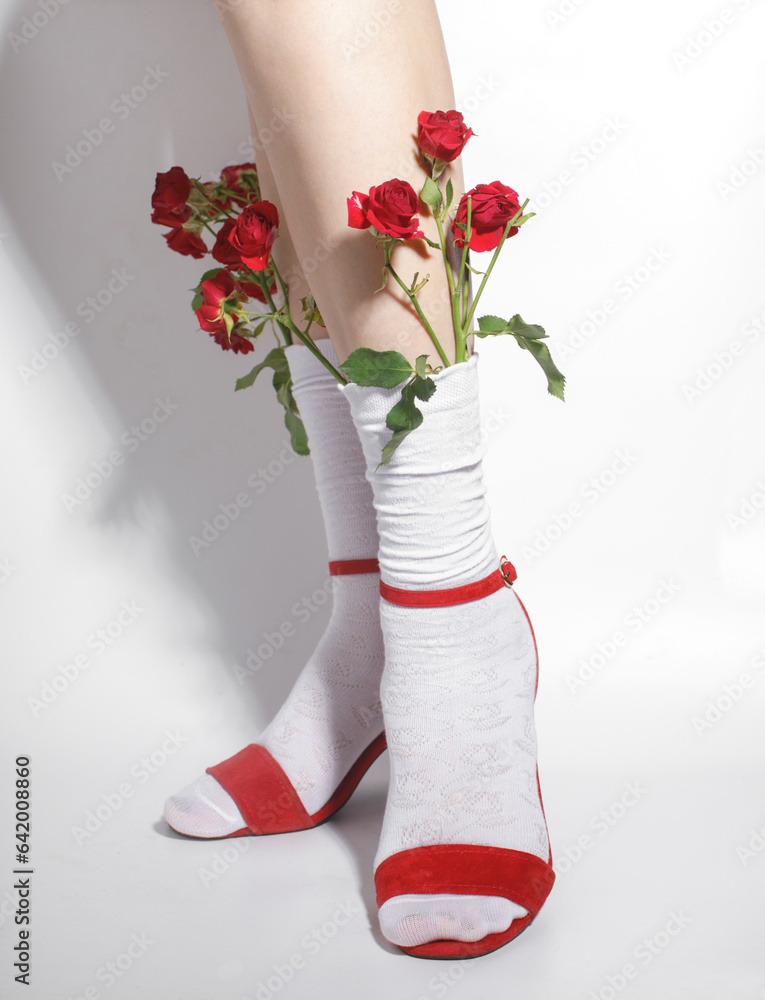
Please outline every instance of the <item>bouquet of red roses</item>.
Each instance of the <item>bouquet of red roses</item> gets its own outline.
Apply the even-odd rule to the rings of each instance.
[[[430,173],[418,195],[408,182],[395,179],[371,188],[367,194],[354,191],[348,201],[348,223],[351,228],[368,229],[383,250],[383,285],[391,277],[403,290],[432,341],[438,360],[432,366],[424,353],[412,364],[398,351],[355,350],[337,370],[316,347],[309,333],[313,322],[323,323],[312,296],[302,300],[302,325],[297,324],[290,311],[286,285],[270,253],[280,226],[276,207],[261,199],[255,163],[225,167],[218,181],[205,183],[188,177],[179,166],[158,175],[152,202],[152,222],[172,227],[164,236],[172,250],[200,259],[209,253],[221,266],[207,271],[194,291],[193,306],[200,326],[224,349],[247,354],[266,326],[270,324],[278,343],[250,373],[237,380],[236,389],[249,387],[264,368],[273,368],[273,381],[296,452],[308,454],[306,435],[295,404],[284,347],[295,340],[304,343],[338,381],[390,388],[402,386],[401,395],[386,417],[392,436],[383,450],[380,464],[386,464],[402,439],[421,424],[424,415],[416,403],[427,401],[437,389],[430,375],[450,363],[417,297],[429,278],[416,275],[408,285],[395,270],[391,257],[397,244],[422,239],[441,254],[448,283],[456,348],[455,364],[467,360],[467,337],[509,335],[536,359],[545,374],[549,393],[563,400],[564,378],[551,359],[542,327],[525,323],[517,313],[507,320],[491,315],[477,318],[477,329],[473,329],[477,305],[503,246],[535,213],[525,213],[528,199],[521,204],[516,192],[499,181],[479,185],[461,196],[453,215],[454,190],[450,179],[442,190],[439,180],[448,164],[458,158],[472,133],[456,110],[419,115],[417,145]],[[438,243],[427,238],[420,228],[419,212],[431,212],[438,228]],[[494,252],[484,273],[470,266],[470,252]],[[453,267],[448,240],[459,250],[459,267]],[[482,278],[474,296],[470,296],[470,273]],[[201,235],[207,230],[215,240],[210,250]],[[257,312],[247,308],[251,299],[258,303]]]

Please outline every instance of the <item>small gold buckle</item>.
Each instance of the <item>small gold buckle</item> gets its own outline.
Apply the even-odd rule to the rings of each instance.
[[[517,578],[517,574],[513,565],[504,554],[500,558],[500,572],[504,581],[505,586],[512,588],[514,582]],[[509,568],[513,575],[511,576],[505,568],[506,564]]]

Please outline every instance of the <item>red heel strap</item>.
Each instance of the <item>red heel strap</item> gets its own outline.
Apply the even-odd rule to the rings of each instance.
[[[478,581],[448,589],[425,591],[411,591],[390,586],[381,580],[380,585],[381,596],[390,603],[408,607],[442,607],[471,602],[493,594],[504,586],[510,587],[518,576],[512,563],[503,555],[500,559],[500,568]]]
[[[375,558],[367,559],[343,560],[329,561],[329,572],[331,576],[340,575],[363,574],[379,572],[379,561]]]

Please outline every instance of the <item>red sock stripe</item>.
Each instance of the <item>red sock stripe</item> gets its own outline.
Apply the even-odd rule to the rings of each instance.
[[[390,603],[408,607],[439,607],[456,605],[471,602],[493,594],[504,586],[510,586],[518,576],[511,563],[503,555],[500,569],[494,571],[486,577],[478,581],[453,588],[428,591],[413,591],[392,587],[380,580],[380,595]]]
[[[375,558],[368,559],[344,560],[329,561],[329,572],[331,576],[338,575],[344,575],[374,573],[379,572],[379,561]]]

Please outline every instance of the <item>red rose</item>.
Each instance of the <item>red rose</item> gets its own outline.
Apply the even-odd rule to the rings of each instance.
[[[244,164],[227,166],[222,170],[221,179],[222,185],[242,196],[233,199],[245,205],[249,200],[249,195],[258,193],[259,188],[256,163],[246,163]]]
[[[273,243],[277,236],[279,219],[276,207],[268,201],[262,201],[249,206],[238,216],[235,226],[227,237],[232,247],[240,253],[243,264],[253,270],[263,270],[267,268]]]
[[[232,350],[236,353],[246,353],[254,348],[252,342],[234,331],[239,320],[225,309],[227,303],[231,302],[235,307],[239,307],[241,288],[228,271],[222,270],[215,275],[203,281],[199,289],[204,302],[196,311],[196,316],[201,328],[210,334],[223,349]]]
[[[231,298],[235,298],[238,290],[236,283],[230,273],[225,270],[220,270],[215,276],[202,281],[199,290],[204,302],[196,311],[196,317],[202,329],[208,332],[212,332],[221,329],[227,333],[227,328],[224,317],[224,309],[226,301]]]
[[[521,210],[517,192],[498,181],[485,185],[478,185],[462,197],[452,228],[456,245],[462,249],[464,245],[465,230],[458,228],[458,224],[467,225],[467,198],[471,196],[471,235],[469,241],[469,249],[479,252],[494,250],[499,246],[507,223]],[[509,229],[508,238],[514,236],[518,231],[518,227],[514,226]]]
[[[227,219],[223,224],[218,232],[216,241],[211,252],[214,259],[228,268],[237,268],[242,266],[242,260],[241,255],[229,242],[228,237],[235,227],[237,223],[232,219]]]
[[[186,203],[191,190],[191,181],[181,167],[176,166],[166,173],[157,173],[154,192],[152,196],[152,205],[153,211],[151,221],[159,225],[165,225],[176,227],[186,221],[192,215],[192,210]]]
[[[208,251],[207,247],[203,240],[197,235],[184,229],[181,225],[163,235],[171,249],[184,255],[188,255],[198,259],[204,257]]]
[[[460,155],[469,138],[474,134],[472,130],[466,127],[461,113],[451,110],[446,112],[438,111],[430,113],[423,111],[418,117],[418,131],[417,144],[421,151],[428,156],[446,162],[452,162]]]
[[[265,294],[261,288],[256,282],[240,281],[239,285],[245,295],[250,298],[253,298],[263,303],[267,302]],[[274,280],[269,287],[269,293],[273,296],[276,292],[276,283]]]
[[[418,196],[409,183],[398,179],[393,179],[379,186],[370,188],[368,196],[354,190],[352,197],[348,199],[348,224],[351,228],[364,229],[372,226],[383,235],[393,238],[407,240],[425,235],[418,228]]]
[[[224,329],[220,330],[210,331],[210,336],[225,350],[232,350],[236,353],[247,353],[254,350],[254,344],[250,338],[243,337],[237,333],[234,328],[229,335]]]

